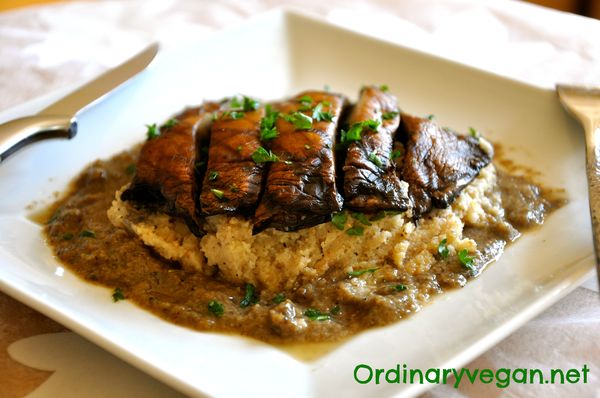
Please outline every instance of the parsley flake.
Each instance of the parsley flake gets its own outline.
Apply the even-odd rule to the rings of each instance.
[[[260,106],[260,102],[252,98],[245,96],[243,98],[243,104],[242,106],[243,110],[248,112],[251,111],[257,110]]]
[[[472,271],[475,271],[475,267],[473,264],[473,257],[468,254],[468,250],[466,249],[462,249],[464,250],[459,251],[458,256],[460,263],[466,268]]]
[[[313,111],[312,118],[318,122],[323,121],[327,121],[331,122],[333,120],[333,116],[330,112],[326,112],[322,111],[323,105],[323,103],[319,103],[314,109]]]
[[[257,149],[251,156],[254,162],[257,163],[275,162],[279,161],[279,159],[276,155],[262,147],[258,147]]]
[[[294,112],[290,114],[282,116],[285,120],[293,124],[297,130],[306,130],[312,127],[313,120],[311,117],[304,114],[300,112]]]
[[[274,296],[272,300],[275,304],[279,304],[286,300],[286,298],[285,294],[281,293],[278,293],[278,294]]]
[[[439,244],[437,249],[438,253],[442,259],[446,259],[447,258],[449,254],[449,250],[447,246],[447,240],[445,237]]]
[[[348,276],[351,277],[357,277],[367,273],[373,273],[379,269],[380,268],[367,268],[369,269],[365,269],[354,271],[348,272]]]
[[[344,230],[346,222],[347,222],[347,214],[343,212],[333,214],[331,222],[337,229],[341,230]]]
[[[154,124],[148,125],[146,125],[147,129],[146,136],[147,134],[147,140],[151,140],[157,138],[160,134],[157,126],[155,122]]]
[[[351,214],[353,218],[357,220],[362,224],[368,226],[372,225],[369,221],[365,214],[358,212],[354,212]]]
[[[386,112],[382,114],[382,119],[385,120],[390,120],[396,117],[399,113],[400,112],[394,111],[389,111],[391,112]]]
[[[267,105],[266,108],[265,117],[262,118],[260,124],[260,140],[265,141],[270,140],[275,138],[279,135],[276,126],[276,120],[279,113],[272,110],[270,105]]]
[[[67,232],[69,233],[66,233],[62,235],[62,239],[67,241],[71,240],[74,236],[73,233]]]
[[[242,104],[236,95],[230,100],[229,106],[230,104],[230,108],[235,109],[240,109],[242,108]]]
[[[222,190],[214,189],[210,189],[210,192],[218,199],[222,201],[226,200],[224,193]]]
[[[232,118],[230,119],[237,120],[243,118],[245,114],[244,113],[243,111],[231,111],[227,114]]]
[[[247,283],[245,285],[245,295],[241,302],[240,301],[240,306],[242,309],[255,304],[258,302],[258,298],[255,293],[255,287],[253,284]]]
[[[80,232],[79,236],[81,237],[92,238],[96,238],[96,234],[92,231],[88,230],[84,230]]]
[[[353,226],[353,227],[346,230],[346,233],[351,236],[362,236],[364,231],[364,228],[360,226]]]
[[[379,127],[381,123],[379,120],[370,119],[362,122],[361,121],[363,128],[365,128],[370,129],[374,131]]]
[[[242,145],[240,145],[236,147],[236,151],[239,152],[241,152],[243,148]]]
[[[324,313],[316,309],[312,308],[309,308],[304,311],[304,316],[305,316],[311,320],[316,321],[325,321],[330,320],[331,316],[327,313]]]
[[[390,159],[393,160],[402,156],[402,151],[400,150],[393,150],[391,154]]]
[[[224,309],[223,305],[219,302],[215,300],[212,300],[208,302],[207,307],[209,311],[210,312],[215,315],[215,316],[220,317],[224,314]]]
[[[406,285],[402,284],[398,284],[394,286],[394,289],[399,292],[407,290],[409,288]]]
[[[469,129],[469,134],[473,137],[479,139],[480,135],[480,134],[475,128],[471,127]]]
[[[123,292],[121,288],[117,287],[116,287],[113,292],[112,297],[113,302],[117,302],[123,300],[125,300],[125,297]]]
[[[382,92],[388,92],[389,90],[389,86],[385,84],[384,84],[379,87]]]
[[[171,128],[178,124],[180,122],[176,119],[172,118],[168,120],[162,125],[160,127],[161,130],[165,128]]]
[[[313,101],[312,97],[308,96],[309,95],[305,95],[301,97],[297,100],[297,101],[303,105],[309,106],[311,105]]]
[[[341,307],[338,305],[336,305],[329,311],[330,315],[338,315],[341,311]]]
[[[428,120],[433,120],[435,117],[435,115],[433,114],[429,114],[427,117]]]
[[[383,168],[383,165],[380,159],[377,155],[376,152],[373,152],[369,154],[368,159],[373,163],[379,168]]]
[[[214,170],[208,174],[208,179],[209,181],[213,181],[217,179],[219,175],[219,172]]]
[[[365,129],[369,129],[375,131],[380,126],[380,121],[371,119],[365,121],[354,123],[347,132],[342,129],[341,136],[341,142],[345,143],[349,141],[357,141],[361,140],[362,136],[362,131]]]

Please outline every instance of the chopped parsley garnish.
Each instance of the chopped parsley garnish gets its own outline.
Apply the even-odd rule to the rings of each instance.
[[[429,114],[427,117],[428,120],[433,120],[435,117],[435,115],[433,114]]]
[[[87,230],[83,230],[79,235],[80,237],[95,238],[96,236],[96,235],[93,231]]]
[[[396,117],[399,113],[400,112],[394,111],[389,111],[391,112],[386,112],[382,114],[382,119],[385,120],[390,120]]]
[[[341,308],[338,304],[331,309],[329,313],[332,315],[337,315],[341,312]]]
[[[393,150],[391,154],[390,159],[393,160],[402,156],[402,151],[400,150]]]
[[[304,311],[304,316],[305,316],[311,320],[316,321],[325,321],[330,320],[331,316],[327,313],[324,313],[316,309],[312,308],[309,308]]]
[[[282,116],[285,120],[293,124],[297,130],[302,130],[311,129],[313,120],[311,117],[304,114],[300,112],[294,112],[290,114]]]
[[[331,122],[333,120],[333,116],[330,112],[326,112],[322,111],[323,105],[323,103],[318,103],[320,104],[316,105],[313,111],[312,118],[318,122],[323,121],[327,121]]]
[[[402,284],[398,284],[394,286],[394,289],[399,292],[407,290],[409,288],[406,285]]]
[[[151,140],[157,138],[160,134],[157,126],[155,122],[154,124],[148,125],[146,125],[147,129],[147,140]]]
[[[351,277],[357,277],[367,273],[373,273],[379,269],[377,268],[367,268],[369,269],[365,269],[354,271],[348,272],[348,276]]]
[[[369,221],[365,214],[358,212],[355,212],[351,213],[352,217],[360,222],[361,224],[369,226],[372,225]]]
[[[308,96],[309,95],[305,95],[301,97],[297,100],[297,101],[303,105],[308,106],[310,106],[311,105],[313,101],[312,97]]]
[[[469,133],[472,137],[477,138],[481,137],[480,136],[480,134],[475,128],[471,127],[469,129]]]
[[[258,147],[256,151],[251,155],[252,158],[255,163],[275,162],[279,161],[279,159],[276,155],[262,147]]]
[[[368,120],[361,122],[362,126],[365,128],[370,129],[374,131],[380,126],[381,122],[378,120],[368,119],[370,120]]]
[[[218,317],[222,316],[224,313],[224,309],[223,305],[219,302],[215,300],[212,300],[208,302],[207,306],[209,311],[213,314]]]
[[[236,151],[241,152],[243,148],[242,145],[240,145],[236,147]]]
[[[240,306],[242,309],[255,304],[258,302],[258,298],[255,293],[255,287],[253,284],[247,283],[245,285],[245,295],[241,302],[240,301]]]
[[[388,92],[389,90],[389,86],[385,84],[384,84],[379,87],[382,92]]]
[[[212,115],[212,120],[215,121],[218,119],[218,114],[217,112],[213,112]]]
[[[231,99],[229,104],[231,109],[241,111],[248,112],[256,110],[260,107],[260,102],[250,97],[244,96],[241,100],[236,96]]]
[[[341,143],[346,143],[350,141],[359,141],[361,138],[362,126],[358,123],[351,126],[351,127],[348,131],[342,130],[341,131]]]
[[[245,114],[244,113],[243,111],[231,111],[227,114],[232,118],[230,119],[237,120],[243,118]]]
[[[176,119],[172,118],[168,120],[162,125],[160,127],[161,131],[164,128],[171,128],[178,124],[180,122]]]
[[[353,227],[346,230],[346,233],[351,236],[362,236],[364,231],[364,228],[360,226],[353,226]]]
[[[380,122],[376,120],[371,119],[362,122],[354,123],[347,132],[342,129],[341,136],[341,142],[344,143],[350,141],[359,141],[362,137],[362,133],[363,129],[370,129],[376,131],[378,126],[379,128]]]
[[[260,102],[252,98],[245,96],[243,98],[243,110],[246,111],[252,111],[257,110],[260,106]]]
[[[63,240],[67,240],[67,241],[72,239],[74,237],[73,233],[68,232],[68,233],[63,234],[62,237]]]
[[[331,222],[337,229],[341,230],[344,230],[346,222],[347,222],[347,214],[344,212],[341,212],[333,214]]]
[[[458,257],[461,264],[466,268],[472,271],[475,271],[475,268],[473,264],[473,257],[468,254],[468,250],[467,249],[463,249],[458,252]]]
[[[447,246],[447,240],[445,237],[439,244],[437,249],[438,253],[442,259],[446,259],[447,258],[449,254],[449,250]]]
[[[213,181],[217,179],[219,175],[219,172],[214,170],[212,171],[210,171],[208,175],[208,179],[209,181]]]
[[[272,300],[275,304],[279,304],[286,300],[286,298],[285,294],[281,293],[276,294]]]
[[[270,105],[267,105],[265,115],[261,120],[260,127],[260,140],[265,141],[270,140],[275,138],[278,136],[278,132],[276,128],[276,120],[279,113],[272,110]]]
[[[242,104],[236,95],[230,100],[230,108],[234,109],[238,109],[242,108]]]
[[[127,166],[125,170],[126,174],[131,175],[133,175],[135,173],[136,169],[136,165],[135,164],[131,164]]]
[[[230,184],[229,187],[230,191],[235,193],[240,191],[240,187],[239,189],[236,185],[233,184]]]
[[[376,152],[373,152],[369,154],[368,159],[373,163],[379,168],[383,168],[383,165],[380,159],[377,155]]]
[[[121,288],[117,287],[116,289],[115,287],[113,294],[112,293],[112,298],[113,302],[117,302],[123,300],[125,300],[125,297],[123,291],[122,292]]]
[[[226,200],[224,193],[222,190],[214,189],[210,189],[210,191],[217,199],[222,200]]]

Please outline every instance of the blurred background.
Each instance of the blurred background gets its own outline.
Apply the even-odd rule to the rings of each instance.
[[[532,3],[560,10],[600,19],[600,1],[596,0],[527,0]],[[72,0],[4,0],[0,2],[0,11],[33,5],[40,4],[71,1]]]

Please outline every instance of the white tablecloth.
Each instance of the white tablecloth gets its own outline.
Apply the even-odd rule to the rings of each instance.
[[[175,46],[204,37],[219,29],[236,24],[256,13],[284,4],[290,4],[305,11],[316,13],[334,23],[503,75],[546,87],[553,87],[556,82],[600,84],[600,21],[554,11],[511,0],[378,0],[371,1],[313,0],[284,1],[268,0],[234,1],[162,0],[105,1],[75,2],[20,9],[0,14],[0,111],[45,93],[92,77],[107,68],[116,65],[151,41],[158,40],[165,46]],[[577,396],[600,396],[600,308],[597,293],[580,287],[550,309],[473,362],[467,367],[546,368],[580,368],[585,363],[591,368],[589,384],[569,386],[532,386],[514,385],[505,390],[479,385],[456,390],[442,386],[430,391],[429,396]],[[36,355],[43,356],[48,345],[63,344],[71,351],[85,352],[87,361],[95,361],[98,369],[125,369],[119,372],[107,372],[117,380],[109,383],[96,377],[79,377],[64,363],[54,365],[59,371],[31,395],[36,397],[75,396],[85,390],[87,396],[105,397],[125,395],[166,396],[175,393],[75,335],[67,336],[49,335],[18,342],[9,352],[18,360],[36,365]],[[596,287],[593,278],[585,285]]]

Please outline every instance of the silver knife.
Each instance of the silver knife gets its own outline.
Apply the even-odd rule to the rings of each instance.
[[[158,43],[154,43],[122,64],[105,72],[95,79],[89,82],[60,100],[45,108],[35,115],[19,118],[0,124],[0,164],[4,161],[7,157],[18,149],[32,142],[47,138],[61,137],[71,139],[77,134],[77,115],[85,109],[100,101],[112,91],[147,67],[157,54],[159,47]]]

